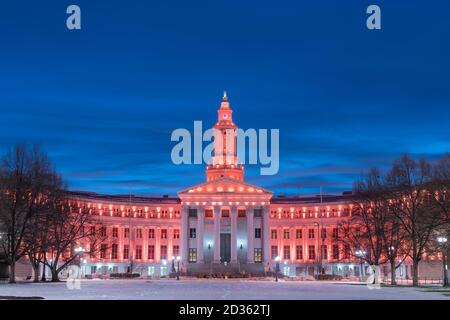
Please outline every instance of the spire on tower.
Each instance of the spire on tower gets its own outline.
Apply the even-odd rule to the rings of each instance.
[[[223,101],[227,101],[227,94],[226,90],[224,90],[223,99]]]

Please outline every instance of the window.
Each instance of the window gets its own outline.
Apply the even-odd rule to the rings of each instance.
[[[189,248],[189,260],[187,260],[191,263],[195,263],[197,259],[197,249],[195,248]]]
[[[255,228],[255,237],[256,239],[260,239],[261,237],[261,228]]]
[[[106,244],[101,244],[100,254],[100,258],[103,259],[107,258],[106,257],[106,252],[107,248]]]
[[[111,249],[111,259],[117,259],[118,257],[118,245],[116,244],[112,244]]]
[[[315,235],[315,230],[313,229],[309,229],[308,232],[308,238],[310,239],[314,239]]]
[[[193,208],[189,208],[188,214],[190,218],[191,217],[193,218],[197,217],[197,209]]]
[[[323,260],[327,260],[328,258],[328,256],[327,245],[322,245],[321,248],[321,259]]]
[[[303,249],[302,245],[297,245],[296,248],[296,260],[303,260]]]
[[[96,227],[95,226],[91,226],[90,229],[90,233],[93,237],[96,233]]]
[[[160,250],[160,259],[165,260],[167,260],[167,246],[165,245],[161,245]]]
[[[142,230],[141,228],[137,228],[136,231],[136,237],[137,239],[141,239],[142,237]]]
[[[284,229],[284,239],[289,239],[290,237],[290,233],[289,229]]]
[[[100,229],[100,234],[102,237],[106,237],[106,227],[104,226],[103,225]]]
[[[174,245],[173,248],[173,256],[177,257],[178,256],[180,255],[180,249],[179,245]]]
[[[205,212],[205,218],[213,218],[213,210],[211,209],[206,209]]]
[[[322,239],[326,239],[327,235],[327,231],[326,228],[322,228],[321,231],[321,237]]]
[[[153,260],[155,257],[155,246],[153,245],[149,245],[148,248],[148,260]]]
[[[332,235],[333,233],[333,238],[336,239],[338,239],[339,235],[338,228],[333,228]]]
[[[314,260],[316,259],[315,250],[315,246],[313,245],[309,245],[308,248],[308,256],[309,260]]]
[[[272,229],[271,232],[271,239],[277,239],[277,230],[276,229]]]
[[[196,228],[190,228],[190,238],[196,238]]]
[[[262,261],[262,249],[260,248],[254,248],[254,262],[257,263],[261,263]]]
[[[167,239],[167,229],[161,229],[161,239]]]
[[[254,217],[262,217],[262,211],[264,211],[260,208],[256,209],[254,209]]]
[[[155,237],[155,230],[153,229],[149,229],[149,239],[154,239]]]
[[[96,274],[97,270],[97,266],[91,266],[91,274]]]
[[[338,260],[339,258],[339,248],[337,244],[336,244],[334,245],[333,246],[333,259]]]
[[[230,211],[228,210],[222,210],[221,215],[223,218],[228,218],[230,215]]]
[[[129,247],[128,245],[124,245],[123,252],[123,259],[129,259]]]
[[[139,260],[142,259],[142,246],[140,245],[138,245],[136,246],[135,259]]]
[[[247,217],[246,216],[246,210],[241,209],[239,210],[238,211],[238,217],[243,218]]]
[[[129,238],[129,234],[130,232],[129,228],[125,228],[124,231],[124,238]]]
[[[302,239],[302,229],[296,229],[296,238],[298,239]]]
[[[118,229],[117,227],[113,227],[112,232],[112,237],[117,238],[118,236]]]
[[[274,260],[278,255],[278,250],[277,246],[271,246],[271,258]]]
[[[173,232],[173,239],[179,239],[180,237],[180,230],[178,229],[174,229]]]
[[[290,246],[286,245],[283,248],[283,258],[287,260],[290,260]]]

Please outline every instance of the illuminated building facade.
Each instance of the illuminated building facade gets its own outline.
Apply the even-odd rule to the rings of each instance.
[[[92,193],[72,192],[71,201],[77,206],[87,208],[104,227],[103,231],[108,237],[108,243],[96,259],[83,255],[80,261],[84,275],[98,276],[113,273],[133,271],[142,275],[159,277],[169,275],[179,263],[172,261],[180,256],[180,270],[188,274],[231,273],[243,272],[260,275],[275,270],[275,258],[279,259],[280,272],[288,276],[308,277],[320,273],[359,277],[365,268],[359,261],[349,256],[337,241],[338,222],[349,217],[352,211],[351,194],[344,194],[340,196],[292,197],[274,197],[271,191],[244,182],[244,167],[238,163],[236,152],[236,142],[226,145],[225,136],[234,132],[237,128],[232,119],[232,110],[225,94],[218,112],[218,120],[214,127],[223,134],[224,142],[215,146],[213,161],[206,168],[206,182],[180,191],[177,198],[100,195]],[[411,276],[411,267],[405,263],[397,271],[399,278]],[[386,266],[382,273],[389,273]],[[89,246],[83,242],[81,246]]]

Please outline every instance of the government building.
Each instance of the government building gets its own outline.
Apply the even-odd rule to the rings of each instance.
[[[114,273],[131,272],[150,277],[165,277],[179,269],[182,274],[193,275],[224,274],[245,274],[258,275],[271,274],[278,264],[279,272],[289,277],[311,277],[320,273],[348,277],[359,277],[366,274],[369,266],[349,255],[337,240],[339,220],[350,218],[352,211],[352,193],[346,193],[342,195],[302,197],[275,197],[271,191],[245,182],[243,165],[238,164],[236,153],[236,145],[228,146],[225,142],[222,148],[215,148],[213,162],[206,166],[206,181],[178,192],[178,197],[156,197],[105,195],[87,192],[70,192],[70,202],[76,208],[87,209],[102,227],[101,232],[109,238],[95,258],[82,251],[89,251],[89,243],[80,243],[78,248],[81,252],[79,261],[83,277],[102,277]],[[223,132],[238,129],[232,118],[232,109],[225,95],[218,110],[218,119],[214,128]],[[397,278],[411,278],[412,270],[410,263],[405,262],[397,270]],[[390,274],[389,266],[381,268],[382,276]],[[435,272],[437,278],[441,277],[438,261]],[[423,265],[421,271],[429,273]]]

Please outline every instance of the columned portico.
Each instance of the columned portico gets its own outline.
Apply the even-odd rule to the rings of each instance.
[[[237,211],[237,207],[232,205],[231,210],[231,263],[236,263],[237,261]]]
[[[197,263],[203,263],[204,261],[204,219],[205,209],[202,207],[198,207],[200,208],[197,208],[197,256]]]
[[[266,266],[270,261],[270,237],[269,216],[269,206],[265,206],[263,209],[263,236],[262,234],[263,240],[263,253],[264,265]]]
[[[181,258],[185,265],[186,264],[188,260],[188,239],[189,235],[188,224],[188,207],[186,206],[182,206],[181,215],[181,221],[182,219],[181,228],[181,239],[182,237],[181,246]]]
[[[250,263],[254,263],[254,213],[254,209],[251,205],[246,211],[246,215],[247,221],[246,219],[247,227],[246,229],[247,233],[247,262]]]
[[[214,241],[213,245],[214,251],[213,261],[216,263],[220,263],[221,258],[220,255],[220,207],[218,206],[214,206],[213,214],[214,216]]]

